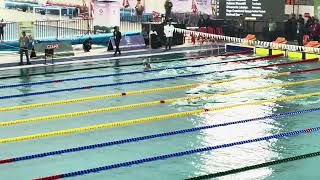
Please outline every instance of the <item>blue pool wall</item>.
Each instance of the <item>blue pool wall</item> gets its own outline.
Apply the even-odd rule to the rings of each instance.
[[[93,44],[102,45],[103,45],[107,46],[110,39],[113,35],[113,33],[107,33],[103,34],[99,34],[87,35],[83,35],[78,37],[66,38],[50,38],[38,40],[37,39],[34,41],[41,42],[49,43],[60,42],[71,42],[72,45],[81,44],[87,39],[90,37],[92,38]],[[0,51],[17,51],[19,48],[19,41],[17,40],[13,41],[0,42]],[[128,36],[131,36],[140,35],[140,32],[129,32],[122,35]],[[31,48],[31,43],[30,46]]]

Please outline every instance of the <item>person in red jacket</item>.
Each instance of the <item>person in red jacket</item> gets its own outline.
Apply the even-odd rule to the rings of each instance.
[[[313,41],[317,41],[319,40],[320,32],[320,27],[319,20],[317,19],[315,19],[314,22],[311,27],[310,32],[310,36]]]

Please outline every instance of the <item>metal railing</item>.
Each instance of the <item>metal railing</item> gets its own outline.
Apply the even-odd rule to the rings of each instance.
[[[93,20],[91,19],[76,19],[74,20],[61,20],[39,21],[35,21],[33,27],[33,38],[36,39],[59,38],[75,37],[94,33]],[[141,32],[142,28],[142,20],[144,19],[139,19],[139,17],[132,17],[130,18],[121,18],[120,25],[120,30],[125,33],[126,32]],[[10,41],[19,39],[21,32],[19,32],[19,23],[15,22],[8,22],[4,28],[4,41]]]
[[[92,28],[92,20],[90,19],[84,20],[81,19],[77,20],[67,20],[61,21],[57,20],[51,21],[37,21],[35,22],[34,31],[34,35],[35,39],[54,38],[59,38],[72,37],[79,36],[91,33],[93,29]]]

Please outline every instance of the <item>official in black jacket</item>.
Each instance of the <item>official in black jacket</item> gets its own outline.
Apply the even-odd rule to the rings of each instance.
[[[122,38],[122,35],[120,31],[119,32],[119,27],[115,26],[117,27],[114,27],[114,32],[113,32],[115,44],[116,47],[114,55],[115,56],[116,56],[118,51],[119,55],[121,55],[121,52],[119,46],[120,46],[120,42]]]

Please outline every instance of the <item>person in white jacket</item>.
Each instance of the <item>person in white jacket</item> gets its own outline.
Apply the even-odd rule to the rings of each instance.
[[[172,40],[174,31],[174,27],[171,23],[171,21],[168,21],[167,25],[165,26],[164,27],[164,33],[166,37],[166,49],[167,51],[169,46],[169,50],[171,50]]]

